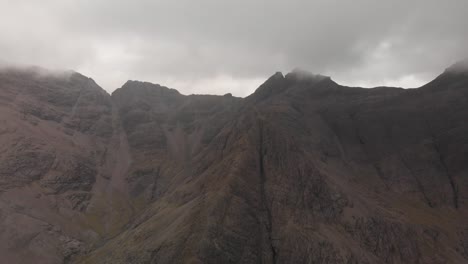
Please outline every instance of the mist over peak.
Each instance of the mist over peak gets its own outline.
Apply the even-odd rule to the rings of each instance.
[[[2,62],[4,63],[0,63],[0,72],[5,73],[30,75],[37,78],[45,78],[49,77],[56,78],[67,79],[74,75],[82,75],[72,70],[51,69],[35,65],[17,64],[8,63]]]
[[[446,70],[447,72],[456,73],[468,73],[468,58],[458,61],[448,68]]]
[[[332,79],[328,76],[327,76],[319,74],[315,74],[311,72],[299,68],[295,68],[284,77],[288,79],[293,79],[299,81],[321,81],[327,79]]]

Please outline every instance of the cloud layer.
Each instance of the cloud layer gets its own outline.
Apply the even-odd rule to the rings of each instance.
[[[288,71],[297,67],[316,73],[329,75],[342,84],[367,86],[384,85],[415,87],[432,78],[453,62],[468,56],[468,0],[437,1],[433,0],[393,1],[358,0],[294,0],[290,1],[256,0],[221,1],[217,0],[139,1],[105,0],[67,0],[17,1],[0,0],[0,49],[3,55],[0,59],[5,63],[30,64],[59,69],[73,69],[92,77],[108,91],[113,91],[129,79],[149,81],[173,87],[184,93],[210,93],[221,94],[229,92],[242,97],[252,92],[263,80],[276,71]]]

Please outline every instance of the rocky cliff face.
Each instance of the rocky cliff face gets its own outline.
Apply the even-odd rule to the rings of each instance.
[[[433,81],[418,89],[379,88],[367,89],[340,86],[328,77],[295,71],[285,75],[276,73],[246,99],[230,96],[182,95],[175,90],[144,82],[130,81],[109,96],[90,79],[76,73],[58,74],[39,74],[37,70],[5,70],[0,76],[0,256],[10,263],[334,263],[468,263],[468,121],[468,71],[458,64],[451,67]]]

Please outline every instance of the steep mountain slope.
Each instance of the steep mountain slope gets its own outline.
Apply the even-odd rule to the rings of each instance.
[[[129,81],[109,97],[90,79],[75,73],[64,76],[43,76],[26,71],[7,71],[0,76],[1,137],[0,174],[1,199],[0,210],[0,253],[13,261],[25,263],[58,263],[70,261],[82,263],[468,263],[468,196],[468,72],[459,65],[454,65],[433,81],[419,89],[378,88],[370,89],[342,87],[327,77],[294,70],[285,76],[277,72],[250,96],[243,99],[230,96],[182,95],[175,90],[148,83]]]
[[[127,193],[126,188],[117,189],[125,184],[113,184],[124,180],[125,174],[115,171],[129,160],[127,151],[120,143],[120,124],[109,95],[88,78],[76,73],[54,73],[32,68],[3,70],[0,74],[0,194],[0,255],[3,263],[60,263],[83,250],[87,244],[97,241],[112,228],[119,229],[126,221],[125,216],[129,206],[115,204],[119,199],[111,197],[118,192],[123,204],[127,203],[119,193]],[[113,227],[113,219],[121,218],[122,224],[118,223]],[[116,206],[118,210],[112,210]]]

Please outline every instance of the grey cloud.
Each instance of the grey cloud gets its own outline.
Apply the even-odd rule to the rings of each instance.
[[[109,91],[118,87],[127,79],[140,79],[168,85],[181,85],[177,89],[184,93],[219,93],[231,92],[237,95],[247,95],[266,77],[276,71],[288,71],[297,67],[317,73],[330,75],[340,83],[354,85],[370,85],[387,84],[414,86],[430,79],[450,64],[468,55],[468,2],[461,0],[436,1],[431,0],[393,1],[358,0],[354,1],[340,0],[293,1],[257,0],[221,1],[217,0],[139,1],[82,0],[8,1],[0,0],[0,34],[0,46],[7,61],[41,65],[47,67],[74,69],[94,78]]]

